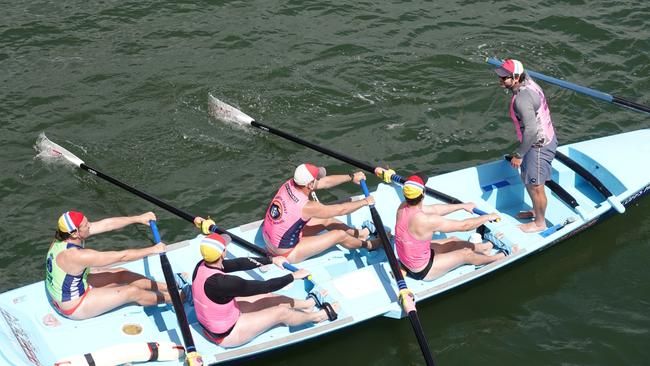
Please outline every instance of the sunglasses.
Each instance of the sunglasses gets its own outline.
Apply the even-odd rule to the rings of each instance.
[[[513,77],[511,76],[499,76],[500,79],[504,81],[508,79],[510,79]]]

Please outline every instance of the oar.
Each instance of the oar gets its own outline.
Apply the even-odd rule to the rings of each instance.
[[[87,165],[79,158],[61,146],[51,141],[43,134],[40,143],[41,149],[46,149],[54,157],[62,157],[79,168],[105,180],[138,196],[192,223],[194,222],[195,216],[173,206],[145,192],[141,191],[118,180],[98,170]],[[230,235],[234,242],[250,251],[263,256],[268,256],[265,250],[249,242],[244,239],[218,227],[212,224],[208,230],[221,234],[226,234]]]
[[[596,90],[578,85],[542,74],[528,69],[526,69],[526,72],[533,77],[577,92],[608,102],[633,110],[650,114],[650,107],[645,106],[631,101]],[[496,58],[486,58],[486,62],[498,67],[502,65],[503,62]]]
[[[222,120],[244,126],[250,126],[286,139],[342,161],[373,174],[377,174],[378,170],[384,168],[377,167],[373,167],[369,164],[302,139],[298,137],[259,122],[236,108],[222,101],[209,94],[210,103],[213,107],[212,110]],[[452,204],[461,204],[463,202],[453,197],[441,192],[435,190],[429,187],[425,187],[425,194],[436,198],[444,202]],[[396,183],[402,184],[407,180],[403,177],[396,174],[391,174],[391,180]],[[474,208],[474,213],[480,215],[487,214],[485,212]]]
[[[174,273],[165,252],[161,252],[160,257],[161,267],[164,275],[166,284],[169,292],[183,339],[186,350],[186,361],[189,366],[199,366],[203,365],[203,361],[201,355],[197,352],[188,322],[187,318],[174,277]],[[161,243],[161,240],[155,219],[149,222],[154,239],[155,244]]]
[[[420,321],[417,312],[413,293],[409,290],[407,286],[396,257],[390,244],[388,237],[384,228],[382,220],[374,204],[369,206],[373,222],[381,240],[385,252],[399,290],[399,297],[401,306],[408,315],[423,356],[427,365],[435,365]],[[370,196],[365,180],[361,180],[360,185],[366,198]]]
[[[309,283],[309,291],[306,292],[308,292],[312,291],[316,286],[316,284],[313,279],[313,277],[310,273],[310,275],[303,279]],[[284,262],[283,265],[284,268],[292,272],[295,272],[299,270],[299,268],[293,265],[288,262]]]

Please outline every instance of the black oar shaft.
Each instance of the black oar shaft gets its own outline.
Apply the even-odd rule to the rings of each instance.
[[[612,103],[634,110],[640,111],[643,112],[650,114],[650,107],[645,106],[625,99],[620,98],[616,96],[612,96]]]
[[[310,148],[314,150],[347,163],[374,175],[376,169],[369,164],[340,153],[319,145],[315,144],[293,135],[256,121],[251,121],[251,126],[273,134]],[[456,204],[462,203],[463,202],[453,197],[433,189],[429,187],[425,187],[425,193],[430,196],[447,203]],[[399,183],[404,183],[405,179],[400,177]]]
[[[172,302],[183,339],[187,354],[188,353],[197,351],[196,349],[182,301],[176,283],[171,265],[164,251],[160,256],[161,267],[164,275],[165,280]],[[154,241],[156,244],[161,242],[161,240],[156,221],[150,221],[150,226],[154,237]]]
[[[80,168],[111,183],[124,189],[170,212],[192,223],[194,222],[194,218],[196,217],[161,200],[145,192],[139,190],[112,177],[81,162]],[[257,254],[264,256],[268,255],[265,250],[252,243],[240,237],[220,228],[213,226],[214,231],[220,234],[226,234],[230,235],[234,242]]]
[[[167,286],[169,290],[169,293],[172,299],[172,304],[176,314],[187,353],[196,351],[195,345],[193,340],[185,311],[180,297],[179,290],[177,287],[171,265],[166,255],[162,254],[160,257],[161,265]]]
[[[322,153],[328,155],[364,170],[374,175],[374,168],[368,164],[348,156],[339,153],[329,149],[302,139],[298,137],[256,121],[252,121],[251,125],[257,128],[284,138]]]
[[[387,257],[389,265],[396,281],[399,290],[408,289],[396,257],[385,230],[382,219],[374,205],[370,205],[370,210],[372,219],[381,240],[382,246]],[[433,358],[420,321],[414,306],[408,313],[409,319],[417,339],[422,354],[428,366],[434,365]],[[365,181],[362,180],[360,184],[365,196],[368,197],[369,193]]]

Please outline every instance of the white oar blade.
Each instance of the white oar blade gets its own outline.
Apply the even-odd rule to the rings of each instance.
[[[42,132],[37,139],[35,147],[38,152],[37,157],[47,161],[51,161],[55,160],[60,161],[67,161],[79,167],[84,163],[83,161],[73,154],[66,149],[48,139]]]
[[[208,100],[209,108],[211,113],[214,117],[226,122],[234,123],[243,126],[248,126],[255,120],[236,108],[224,102],[209,94],[209,102]]]

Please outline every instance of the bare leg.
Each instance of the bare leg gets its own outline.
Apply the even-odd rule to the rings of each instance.
[[[545,217],[545,213],[547,205],[547,199],[544,188],[544,185],[526,185],[526,188],[531,198],[533,205],[533,209],[535,220],[529,223],[520,225],[520,229],[525,232],[530,233],[542,231],[546,229]]]
[[[430,246],[431,248],[436,254],[441,253],[446,253],[451,252],[465,248],[471,249],[475,252],[480,253],[485,253],[489,251],[493,246],[491,242],[481,243],[476,244],[457,238],[459,237],[453,237],[447,238],[440,240],[432,240]]]
[[[136,286],[130,285],[122,285],[120,286],[104,287],[92,288],[83,300],[81,304],[77,309],[69,318],[78,320],[91,318],[104,313],[120,306],[131,303],[136,303],[143,306],[150,306],[165,302],[171,302],[171,299],[167,293],[161,293],[142,289]]]
[[[251,312],[275,306],[283,306],[296,309],[305,310],[311,310],[316,305],[313,299],[302,300],[289,297],[272,293],[243,297],[237,297],[236,299],[239,307],[242,312]],[[327,291],[321,291],[322,296],[326,296],[323,292]]]
[[[148,290],[166,292],[167,290],[167,285],[163,282],[157,282],[137,273],[129,271],[123,268],[112,268],[108,269],[93,269],[88,278],[89,283],[94,287],[104,287],[114,285],[121,285],[128,284],[136,286],[140,288]]]
[[[378,247],[379,243],[376,239],[371,241],[361,240],[350,235],[346,232],[342,230],[333,230],[322,234],[311,236],[303,236],[292,252],[286,257],[290,262],[295,263],[299,262],[318,254],[338,244],[340,244],[346,248],[351,249],[358,249],[365,247],[372,249]]]
[[[234,327],[229,335],[225,337],[220,345],[223,347],[233,347],[245,344],[260,334],[278,325],[283,324],[287,326],[296,326],[311,322],[316,323],[323,321],[327,319],[327,315],[324,310],[313,312],[305,312],[296,310],[282,306],[274,306],[276,307],[265,308],[250,312],[243,311]],[[340,307],[338,303],[332,305],[335,311],[339,311]]]
[[[316,235],[325,230],[340,230],[344,231],[349,235],[356,238],[363,240],[367,239],[370,233],[368,229],[364,228],[360,230],[349,226],[339,220],[335,218],[325,219],[312,218],[303,230],[303,236],[312,236]]]
[[[499,253],[495,255],[491,256],[475,253],[471,248],[465,248],[451,252],[435,254],[432,266],[424,280],[429,281],[441,276],[453,269],[461,265],[467,264],[482,265],[490,263],[505,257],[504,253]]]

